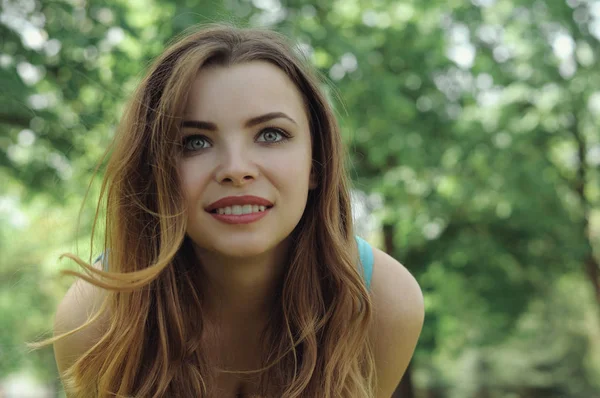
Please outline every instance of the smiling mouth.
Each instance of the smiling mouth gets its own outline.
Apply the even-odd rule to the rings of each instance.
[[[234,205],[221,208],[211,210],[209,213],[214,214],[229,215],[236,216],[240,216],[249,214],[265,212],[273,207],[273,205],[268,206],[256,205]]]

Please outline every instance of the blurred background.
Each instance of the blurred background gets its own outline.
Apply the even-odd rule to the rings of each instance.
[[[90,257],[90,233],[102,172],[92,182],[88,199],[83,201],[94,170],[114,131],[123,105],[150,62],[173,36],[195,24],[222,21],[251,26],[268,26],[291,37],[327,80],[326,88],[341,123],[351,159],[358,233],[405,264],[421,284],[426,300],[426,323],[414,358],[395,396],[405,398],[600,398],[600,180],[600,73],[596,65],[600,56],[600,0],[289,0],[1,0],[0,17],[0,397],[63,397],[50,347],[30,354],[23,343],[48,335],[57,303],[73,280],[58,277],[59,269],[76,267],[57,256],[66,250]]]

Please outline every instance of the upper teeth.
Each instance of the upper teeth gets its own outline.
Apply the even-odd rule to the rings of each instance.
[[[216,212],[219,214],[231,215],[230,214],[236,215],[249,214],[255,212],[261,212],[265,211],[266,207],[265,206],[253,205],[247,204],[249,205],[235,205],[217,209]]]

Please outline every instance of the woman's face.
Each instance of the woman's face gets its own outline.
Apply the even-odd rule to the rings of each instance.
[[[184,116],[182,131],[183,152],[179,161],[183,192],[188,210],[188,234],[199,248],[229,257],[245,257],[259,255],[274,249],[290,235],[302,217],[307,201],[308,192],[315,185],[311,178],[311,138],[308,119],[301,94],[284,72],[268,62],[254,61],[229,67],[213,66],[201,69],[192,85]],[[253,196],[257,198],[239,198],[239,196]],[[214,203],[225,198],[225,202]]]

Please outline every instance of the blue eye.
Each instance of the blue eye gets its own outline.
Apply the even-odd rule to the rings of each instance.
[[[289,138],[287,134],[281,130],[277,128],[265,128],[259,133],[259,137],[264,137],[263,141],[259,138],[257,141],[259,142],[272,143],[278,143],[283,141]]]
[[[208,141],[205,136],[197,135],[190,135],[192,136],[185,137],[183,141],[183,146],[185,151],[192,151],[206,149],[209,145]]]

